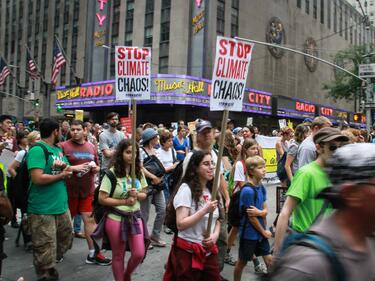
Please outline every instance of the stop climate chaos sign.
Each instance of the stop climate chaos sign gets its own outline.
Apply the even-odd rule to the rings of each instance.
[[[242,104],[251,57],[254,44],[242,42],[229,38],[221,37],[217,37],[215,66],[214,66],[212,82],[212,91],[210,99],[210,110],[214,111],[221,110],[242,111]]]
[[[146,100],[150,99],[151,85],[151,49],[144,47],[136,47],[116,46],[116,100]]]

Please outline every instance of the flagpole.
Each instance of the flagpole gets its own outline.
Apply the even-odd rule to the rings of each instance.
[[[55,38],[59,48],[63,54],[65,58],[65,59],[69,65],[69,67],[75,78],[78,78],[80,81],[80,79],[77,75],[77,74],[73,68],[71,64],[70,59],[68,59],[68,57],[65,52],[56,34],[55,33]]]

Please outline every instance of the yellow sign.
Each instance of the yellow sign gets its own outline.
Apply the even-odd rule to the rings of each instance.
[[[80,87],[75,87],[73,88],[61,90],[58,90],[57,93],[57,98],[58,100],[65,99],[70,99],[78,97],[80,94]]]
[[[84,111],[82,110],[75,110],[75,119],[78,120],[83,121],[84,119]]]
[[[293,129],[293,122],[289,120],[288,119],[288,123],[287,123],[289,128],[292,129]]]
[[[204,21],[200,21],[203,19],[204,19],[205,12],[204,10],[192,18],[193,35],[199,32],[200,30],[204,28]]]
[[[263,157],[266,162],[266,169],[267,173],[275,173],[277,170],[277,160],[276,149],[274,148],[263,148]]]
[[[181,89],[184,93],[188,94],[203,93],[204,91],[204,82],[202,81],[191,81],[179,80],[171,82],[167,82],[166,80],[162,79],[155,79],[154,82],[158,93],[159,92],[163,92],[180,90]]]

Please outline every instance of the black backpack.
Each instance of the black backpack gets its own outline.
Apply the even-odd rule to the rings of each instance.
[[[233,194],[232,194],[228,210],[228,222],[231,226],[235,227],[239,227],[240,225],[241,215],[245,213],[247,209],[243,208],[241,211],[240,209],[240,196],[243,189],[247,186],[253,188],[254,192],[254,202],[256,202],[257,198],[257,191],[248,183],[246,183],[241,189]]]
[[[92,214],[97,224],[101,221],[107,212],[108,209],[107,206],[104,206],[99,203],[99,198],[98,200],[99,194],[99,190],[101,185],[101,181],[98,186],[96,188],[94,192],[94,198],[92,203],[93,209],[93,210]],[[110,170],[109,169],[104,171],[104,173],[110,180],[111,184],[111,188],[110,192],[109,197],[112,197],[116,187],[117,181],[115,174]],[[102,180],[104,176],[100,179]]]
[[[280,181],[284,181],[284,180],[288,179],[288,178],[285,167],[286,160],[287,156],[287,152],[284,152],[284,153],[277,163],[277,172],[276,172],[278,177]]]
[[[12,179],[12,183],[14,192],[15,202],[16,207],[20,209],[23,214],[27,211],[28,199],[30,184],[30,178],[28,169],[27,164],[27,157],[28,153],[26,152],[18,168],[17,169],[17,173],[16,178]],[[29,148],[31,149],[36,146],[41,147],[44,153],[46,162],[48,162],[49,155],[51,154],[44,145],[40,143],[36,143]]]

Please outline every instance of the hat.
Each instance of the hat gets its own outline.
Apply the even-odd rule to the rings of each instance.
[[[158,135],[156,130],[155,130],[152,128],[148,128],[144,130],[142,134],[142,142],[145,143],[152,139]]]
[[[339,129],[330,127],[327,127],[320,129],[317,133],[313,138],[314,143],[318,144],[324,142],[328,142],[333,140],[342,141],[349,141],[349,139],[348,137],[343,135]]]
[[[318,195],[318,198],[323,198],[329,200],[333,205],[333,207],[338,208],[341,206],[340,189],[341,184],[348,182],[362,182],[375,177],[375,144],[367,143],[356,143],[346,145],[337,149],[329,160],[328,160],[324,169],[328,175],[333,186],[325,189]]]
[[[310,118],[305,118],[303,122],[304,125],[306,125],[310,126],[312,124],[313,120]]]
[[[237,134],[243,129],[241,127],[237,127],[233,129],[233,133],[236,134]]]
[[[198,119],[196,125],[196,129],[197,133],[201,133],[204,130],[208,128],[211,129],[213,128],[211,122],[206,120],[200,119]]]

